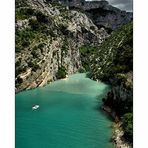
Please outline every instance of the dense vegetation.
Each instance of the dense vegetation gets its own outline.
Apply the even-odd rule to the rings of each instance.
[[[98,49],[96,53],[95,52],[94,57],[91,63],[92,63],[91,70],[92,78],[95,79],[100,79],[103,81],[111,83],[113,87],[106,97],[106,98],[103,99],[104,105],[105,105],[109,106],[112,110],[116,112],[116,115],[120,118],[122,118],[123,123],[124,137],[130,141],[132,141],[133,125],[132,117],[133,109],[133,84],[132,80],[133,62],[133,26],[132,22],[121,27],[120,29],[113,31],[109,38],[106,39]]]
[[[64,66],[62,66],[58,68],[58,73],[57,71],[56,77],[59,79],[65,78],[67,74],[66,69]]]
[[[34,12],[34,10],[28,7],[29,8],[25,8],[17,9],[16,10],[15,16],[17,20],[20,20],[27,19],[32,16],[35,15]]]
[[[40,11],[36,11],[30,8],[23,8],[17,11],[16,12],[16,19],[20,19],[21,20],[27,18],[29,18],[28,27],[25,28],[21,30],[17,29],[16,30],[16,52],[20,52],[20,51],[25,49],[26,48],[30,47],[30,45],[34,42],[36,42],[42,39],[46,40],[48,35],[52,34],[51,32],[53,31],[49,30],[48,29],[48,25],[51,24],[49,17],[48,17],[41,12]],[[30,17],[33,16],[34,16],[34,18]]]
[[[130,141],[132,142],[133,130],[133,114],[131,113],[128,113],[124,114],[124,115],[122,119],[123,124],[123,128],[125,133],[124,133],[126,138]]]
[[[106,41],[102,43],[102,44],[99,48],[93,60],[94,65],[92,68],[92,70],[96,77],[105,81],[106,80],[107,80],[110,78],[114,78],[114,76],[118,73],[126,73],[132,70],[133,60],[132,55],[133,57],[133,36],[132,23],[128,23],[117,30],[113,31],[110,37],[106,39]],[[94,62],[95,60],[95,64]]]
[[[83,46],[79,48],[79,49],[81,56],[82,66],[84,67],[85,71],[88,71],[86,72],[90,71],[90,67],[91,65],[90,60],[92,55],[95,54],[96,50],[97,52],[97,48],[95,47],[87,46]]]

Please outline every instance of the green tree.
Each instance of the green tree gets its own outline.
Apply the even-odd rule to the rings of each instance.
[[[127,113],[123,115],[125,116],[122,117],[123,126],[122,124],[124,132],[124,136],[130,141],[132,141],[133,137],[133,114],[131,113]]]
[[[56,75],[56,76],[58,79],[65,78],[67,73],[66,70],[67,69],[63,66],[59,67],[57,74]]]

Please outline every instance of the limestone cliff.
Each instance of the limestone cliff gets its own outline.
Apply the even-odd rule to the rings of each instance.
[[[25,1],[21,0],[16,0],[16,56],[15,60],[16,66],[16,92],[27,89],[33,88],[47,84],[47,82],[55,80],[64,76],[63,74],[70,74],[78,72],[82,67],[79,50],[80,47],[84,45],[99,45],[108,35],[103,28],[99,30],[87,16],[83,13],[73,10],[69,10],[64,6],[57,4],[52,4],[44,0],[29,0]]]
[[[133,19],[133,13],[131,12],[127,12],[119,9],[109,4],[109,2],[105,0],[98,1],[94,1],[76,0],[49,0],[47,1],[57,2],[69,7],[71,9],[78,9],[81,11],[83,10],[87,15],[88,16],[93,20],[94,24],[95,24],[99,27],[105,27],[109,32],[116,29],[125,24],[129,22]]]

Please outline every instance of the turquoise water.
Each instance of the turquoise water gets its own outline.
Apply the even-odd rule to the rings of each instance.
[[[112,122],[101,112],[96,109],[102,103],[101,98],[105,95],[109,88],[106,84],[96,82],[89,79],[85,77],[85,74],[76,74],[71,76],[66,80],[62,80],[56,81],[44,87],[22,92],[16,95],[16,148],[113,148],[112,143],[109,142],[112,133],[111,126]],[[32,106],[36,105],[37,103],[40,107],[36,110],[32,110]]]

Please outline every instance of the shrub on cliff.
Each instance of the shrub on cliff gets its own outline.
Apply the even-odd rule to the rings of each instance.
[[[124,131],[124,136],[130,141],[132,141],[133,137],[133,114],[131,113],[128,113],[124,114],[124,115],[122,119],[123,125],[122,124]]]
[[[46,23],[50,22],[49,17],[44,14],[40,11],[38,11],[37,10],[36,15],[38,22],[42,23]]]
[[[58,28],[62,33],[64,35],[68,35],[69,31],[67,29],[68,26],[61,24],[59,24],[59,28]]]
[[[38,21],[34,19],[30,19],[29,22],[29,24],[33,30],[38,30],[40,26],[39,22]]]
[[[15,7],[17,8],[21,7],[25,7],[28,6],[27,1],[21,0],[16,0],[15,3]]]
[[[18,66],[20,67],[16,67],[15,74],[15,76],[20,75],[18,74],[22,73],[26,72],[27,68],[27,66]]]
[[[40,68],[40,66],[36,63],[38,62],[34,62],[30,61],[28,64],[29,67],[33,69],[31,70],[35,72],[36,70]]]
[[[97,49],[96,47],[83,46],[82,45],[79,49],[81,56],[81,58],[82,64],[85,69],[85,71],[90,71],[90,63],[91,65],[90,60],[88,60],[88,56],[89,57],[98,50]]]
[[[16,30],[16,39],[15,37],[16,41],[16,52],[19,52],[25,48],[28,47],[35,37],[36,36],[35,31],[29,28],[27,28],[23,30]]]
[[[109,80],[110,78],[114,78],[117,73],[126,73],[133,70],[133,26],[132,22],[123,26],[117,30],[113,31],[109,38],[107,38],[106,42],[105,40],[102,44],[98,49],[92,61],[92,69],[93,77],[104,80]]]
[[[20,77],[18,77],[15,81],[16,84],[18,85],[22,83],[23,83],[23,79]]]
[[[33,15],[34,14],[34,10],[30,8],[22,8],[18,10],[16,10],[16,15],[15,15],[17,20],[20,20],[27,19]]]
[[[62,66],[58,68],[58,71],[56,75],[57,79],[61,79],[66,77],[67,71],[66,73],[66,68],[63,66]]]
[[[86,72],[85,68],[81,67],[83,68],[79,68],[78,72],[81,73],[86,73]]]

